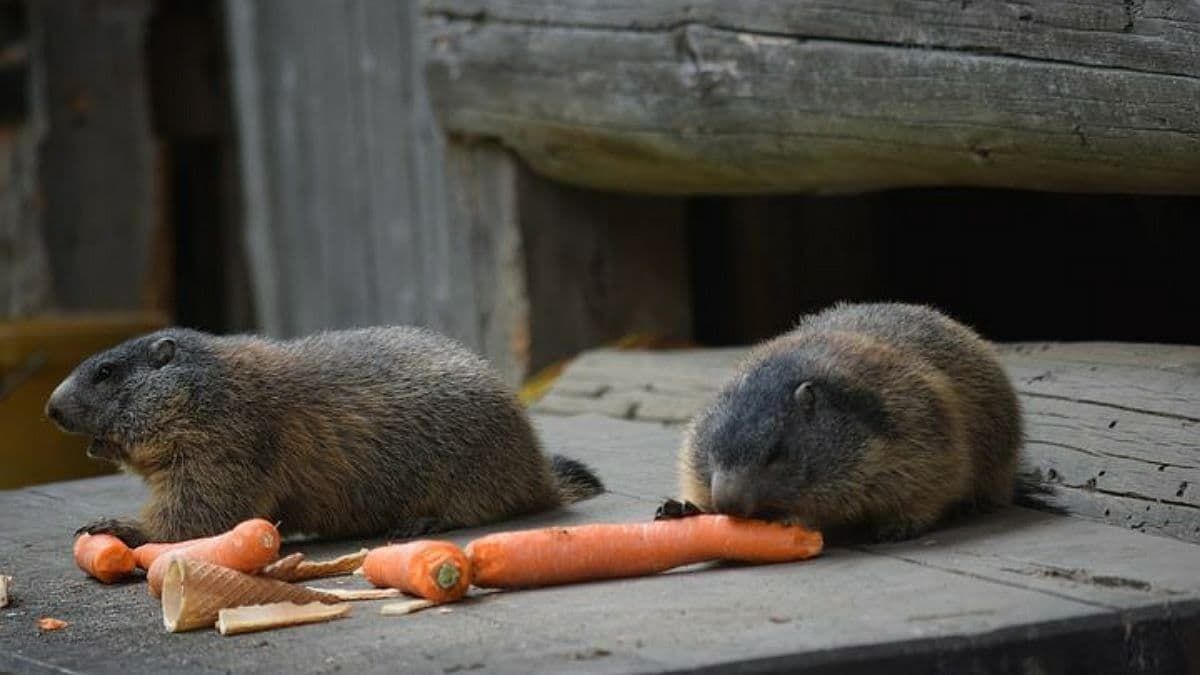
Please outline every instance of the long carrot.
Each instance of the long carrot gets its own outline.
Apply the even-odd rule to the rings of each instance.
[[[419,540],[372,549],[367,555],[362,566],[364,575],[373,585],[390,587],[437,602],[450,602],[461,598],[471,585],[471,565],[465,553],[451,542],[430,540]]]
[[[176,550],[190,546],[206,539],[212,539],[213,537],[202,538],[171,543],[145,543],[133,549],[136,565],[143,570],[148,570],[155,560],[164,553],[172,550]]]
[[[228,532],[211,537],[194,540],[187,546],[175,547],[160,553],[150,566],[147,576],[150,593],[157,598],[161,594],[162,580],[171,559],[180,557],[207,562],[244,572],[254,572],[278,558],[278,553],[281,541],[278,531],[272,523],[262,519],[251,519],[241,523]]]
[[[800,560],[818,555],[824,546],[821,534],[801,527],[715,515],[701,515],[680,519],[624,524],[598,524],[498,533],[475,540],[465,548],[472,565],[473,584],[487,588],[521,588],[653,574],[684,565],[713,560],[772,563]]]
[[[134,555],[131,549],[119,538],[106,534],[91,535],[85,533],[76,538],[73,548],[74,559],[79,568],[91,576],[105,583],[112,583],[132,573],[135,567]]]

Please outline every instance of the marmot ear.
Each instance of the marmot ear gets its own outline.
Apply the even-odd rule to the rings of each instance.
[[[811,417],[815,409],[816,399],[815,385],[810,381],[805,381],[796,388],[793,393],[793,397],[800,410],[804,413],[806,417]]]
[[[168,337],[164,337],[153,342],[150,348],[150,353],[152,361],[156,367],[161,367],[167,364],[174,358],[176,351],[176,341],[172,338]]]

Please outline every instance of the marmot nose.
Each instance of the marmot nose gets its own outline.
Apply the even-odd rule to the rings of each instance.
[[[718,471],[714,473],[711,486],[713,499],[713,505],[716,511],[720,513],[742,517],[749,517],[757,511],[757,501],[754,497],[753,492],[744,476],[727,472]]]

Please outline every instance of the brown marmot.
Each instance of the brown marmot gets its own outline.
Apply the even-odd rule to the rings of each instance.
[[[927,307],[903,304],[841,304],[802,319],[794,330],[756,347],[708,407],[689,426],[679,455],[682,497],[706,510],[800,522],[816,528],[862,530],[881,540],[904,539],[925,531],[948,515],[964,508],[1001,506],[1012,501],[1018,451],[1023,438],[1018,399],[991,346],[970,329]]]
[[[144,541],[173,541],[217,533],[253,516],[280,522],[284,531],[332,538],[384,534],[401,537],[481,524],[588,498],[604,491],[601,483],[583,464],[562,457],[546,458],[521,404],[484,360],[450,338],[419,328],[392,327],[328,332],[286,342],[248,336],[218,336],[176,327],[137,338],[86,359],[51,395],[45,411],[63,430],[93,437],[87,454],[110,460],[143,477],[152,492],[139,521],[101,520],[80,530],[115,533],[132,546]]]

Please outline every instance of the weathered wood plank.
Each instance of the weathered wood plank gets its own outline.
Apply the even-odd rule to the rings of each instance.
[[[82,577],[69,558],[70,531],[83,519],[133,508],[145,488],[124,475],[0,493],[0,569],[17,577],[15,604],[6,609],[0,640],[0,670],[92,671],[100,652],[111,669],[265,672],[323,669],[363,672],[381,669],[434,673],[481,669],[491,672],[637,672],[743,668],[756,671],[873,672],[883,670],[968,673],[1019,672],[1033,662],[1049,673],[1081,668],[1090,672],[1188,672],[1197,665],[1187,647],[1200,630],[1200,582],[1192,572],[1200,562],[1200,547],[1054,515],[1014,509],[901,544],[829,549],[822,558],[794,565],[689,569],[655,577],[488,595],[450,608],[397,618],[377,615],[381,601],[358,603],[350,616],[336,623],[277,631],[242,640],[224,638],[209,630],[183,636],[163,632],[156,602],[137,583],[103,587]],[[613,491],[573,507],[489,528],[450,533],[460,543],[484,532],[523,526],[645,519],[659,496],[673,486],[675,430],[590,416],[536,420],[548,447],[592,463]],[[375,540],[299,545],[314,556],[347,552]],[[33,621],[48,614],[71,622],[64,631],[39,635]]]
[[[31,315],[48,305],[50,293],[50,270],[41,230],[41,216],[37,198],[38,184],[37,152],[45,130],[45,107],[41,85],[40,30],[30,26],[31,18],[23,1],[6,0],[0,4],[0,53],[8,55],[0,59],[0,93],[6,100],[0,107],[0,320]]]
[[[44,196],[43,227],[53,280],[54,304],[73,309],[150,309],[153,298],[153,233],[160,220],[156,202],[158,159],[151,126],[144,38],[152,3],[148,0],[114,0],[96,3],[31,2],[30,7],[43,31],[43,45],[47,130],[39,158],[41,189]]]
[[[1026,423],[1025,464],[1055,489],[1058,502],[1073,513],[1138,530],[1200,542],[1200,407],[1200,347],[1080,343],[1076,344],[1019,344],[1001,346],[1002,359],[1020,394]],[[533,409],[544,414],[569,415],[591,413],[680,426],[702,407],[729,375],[744,349],[724,349],[670,352],[596,351],[585,353],[569,365],[561,379]]]
[[[1051,2],[1034,7],[973,3],[898,2],[884,8],[864,0],[846,4],[677,2],[605,7],[595,2],[557,3],[440,0],[426,4],[425,23],[432,47],[427,71],[434,105],[448,130],[498,138],[540,171],[560,180],[594,187],[659,193],[845,191],[898,186],[965,185],[1072,191],[1200,193],[1199,53],[1200,11],[1187,2],[1125,3],[1097,0],[1083,13],[1077,3]]]
[[[689,338],[692,332],[691,299],[685,219],[685,201],[679,198],[636,196],[585,190],[550,181],[521,168],[518,186],[520,221],[530,308],[531,368],[535,370],[584,350],[639,332],[667,338]]]

